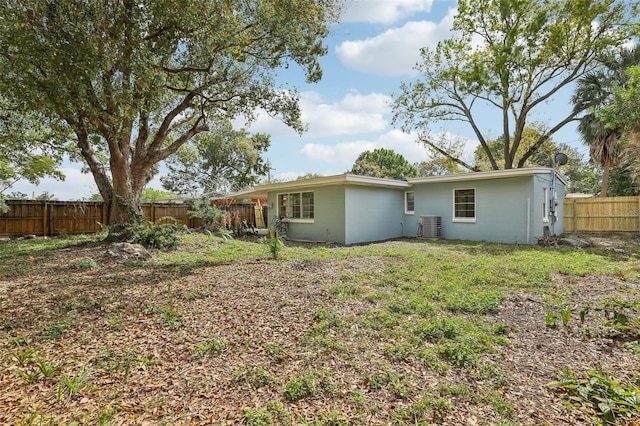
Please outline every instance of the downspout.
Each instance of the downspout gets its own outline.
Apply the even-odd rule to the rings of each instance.
[[[529,197],[527,200],[527,223],[526,240],[527,244],[530,244],[531,223],[531,200]]]

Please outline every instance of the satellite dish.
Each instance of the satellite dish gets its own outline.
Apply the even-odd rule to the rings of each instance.
[[[563,165],[567,164],[568,160],[568,156],[563,153],[560,152],[555,154],[554,159],[555,164],[559,165]]]

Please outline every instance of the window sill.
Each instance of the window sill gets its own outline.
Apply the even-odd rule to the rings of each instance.
[[[410,216],[411,216],[415,215],[415,211],[405,211],[405,215]]]
[[[474,218],[454,218],[453,217],[452,222],[457,223],[476,223],[476,219]]]
[[[314,219],[302,219],[288,218],[283,219],[290,223],[299,223],[310,224],[314,223]]]

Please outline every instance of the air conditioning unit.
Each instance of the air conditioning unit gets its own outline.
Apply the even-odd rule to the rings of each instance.
[[[441,229],[441,216],[420,216],[420,220],[421,236],[425,238],[441,238],[442,234]]]

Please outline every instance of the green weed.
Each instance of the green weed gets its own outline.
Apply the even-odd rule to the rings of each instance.
[[[202,357],[208,354],[216,354],[222,351],[226,346],[224,342],[220,339],[216,337],[210,335],[205,342],[195,344],[195,350],[198,355]]]
[[[264,351],[273,364],[278,364],[282,362],[287,356],[286,352],[281,345],[273,343],[269,343],[264,346]]]
[[[71,269],[78,270],[83,270],[96,268],[98,266],[97,262],[93,259],[89,258],[90,259],[84,259],[73,262],[69,265],[70,270]]]
[[[330,391],[333,387],[330,373],[326,372],[320,372],[312,370],[300,376],[295,376],[289,379],[285,385],[283,393],[286,399],[293,402],[308,397],[318,391]]]
[[[562,393],[568,405],[573,407],[580,408],[587,411],[607,424],[615,424],[623,419],[636,418],[640,413],[640,377],[622,382],[601,371],[593,370],[588,371],[585,377],[578,377],[571,371],[567,369],[564,373],[564,378],[557,382],[549,384]]]
[[[89,376],[89,371],[83,368],[79,370],[72,376],[65,375],[61,377],[60,384],[57,389],[56,394],[57,400],[61,401],[66,398],[71,398],[73,397],[82,391],[87,387],[87,383]]]

